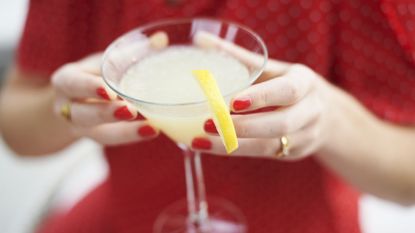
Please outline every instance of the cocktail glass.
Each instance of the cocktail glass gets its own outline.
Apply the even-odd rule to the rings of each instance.
[[[247,231],[245,220],[239,209],[229,202],[219,198],[206,198],[201,158],[201,154],[190,149],[191,140],[195,137],[205,135],[203,125],[206,120],[212,117],[208,104],[206,100],[190,100],[178,102],[163,102],[137,98],[127,93],[121,88],[120,84],[129,68],[148,56],[158,53],[171,46],[191,46],[208,50],[214,50],[237,59],[249,70],[248,80],[242,80],[232,84],[236,88],[227,88],[228,92],[222,94],[228,105],[233,95],[252,84],[261,75],[267,60],[267,50],[261,38],[251,30],[244,26],[231,22],[205,18],[192,18],[160,21],[142,26],[123,35],[114,41],[105,51],[102,66],[102,74],[107,85],[120,96],[134,105],[142,115],[146,117],[148,121],[177,143],[183,151],[187,197],[185,201],[179,201],[166,208],[158,217],[154,225],[154,231],[158,233],[200,232],[231,233],[242,233]],[[172,74],[170,78],[174,79],[176,75]]]

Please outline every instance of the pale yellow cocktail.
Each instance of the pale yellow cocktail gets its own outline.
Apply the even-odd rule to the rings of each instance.
[[[215,50],[210,50],[189,46],[172,46],[148,56],[143,59],[129,68],[122,79],[120,87],[123,92],[131,97],[145,101],[161,104],[167,104],[178,105],[186,103],[201,103],[186,107],[184,106],[176,108],[177,111],[172,110],[165,112],[155,109],[150,109],[143,105],[137,105],[139,112],[145,116],[151,124],[159,128],[172,139],[179,143],[183,143],[189,146],[193,137],[204,135],[203,126],[204,121],[211,117],[210,111],[204,102],[206,98],[198,84],[192,73],[193,70],[209,70],[213,75],[222,93],[233,93],[250,85],[249,71],[241,62],[230,56]],[[225,99],[228,105],[230,100],[231,96],[227,95]]]

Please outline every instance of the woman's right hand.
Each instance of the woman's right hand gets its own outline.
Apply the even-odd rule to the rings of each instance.
[[[66,118],[62,114],[63,108],[69,106],[69,116],[67,120],[74,134],[78,137],[88,137],[103,145],[115,145],[135,142],[152,139],[158,136],[158,130],[149,125],[143,118],[138,115],[136,110],[125,101],[117,97],[115,93],[107,89],[100,73],[101,54],[97,55],[92,55],[77,62],[67,64],[58,69],[52,76],[52,86],[54,87],[56,95],[54,106],[54,112],[60,117]]]

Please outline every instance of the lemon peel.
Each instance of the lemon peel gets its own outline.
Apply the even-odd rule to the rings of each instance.
[[[238,148],[238,142],[236,134],[234,125],[231,117],[229,108],[226,104],[215,79],[209,70],[195,70],[191,72],[196,78],[207,99],[210,108],[212,112],[212,117],[224,145],[227,153],[230,154]]]

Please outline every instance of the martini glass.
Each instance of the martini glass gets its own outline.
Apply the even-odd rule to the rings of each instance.
[[[203,63],[219,75],[215,78],[226,76],[237,76],[232,80],[225,80],[218,83],[225,100],[228,105],[233,95],[251,85],[261,74],[267,60],[267,50],[261,38],[251,30],[244,26],[231,22],[205,18],[192,18],[161,21],[142,26],[123,35],[114,41],[105,51],[102,66],[102,74],[107,85],[120,96],[134,105],[142,115],[146,117],[151,124],[157,127],[165,134],[177,143],[183,152],[187,198],[183,201],[179,201],[167,207],[156,220],[154,226],[154,233],[205,233],[209,232],[222,233],[243,233],[247,231],[246,223],[243,215],[237,207],[228,201],[220,198],[206,198],[205,186],[202,167],[201,154],[190,149],[192,138],[205,135],[203,125],[206,120],[212,117],[207,101],[199,96],[184,96],[182,94],[196,90],[201,93],[200,87],[190,82],[196,82],[190,78],[188,82],[183,83],[182,72],[171,72],[165,80],[143,77],[134,79],[134,75],[141,76],[133,70],[137,64],[148,62],[149,57],[154,57],[172,48],[174,52],[170,52],[170,60],[160,60],[157,68],[147,68],[147,72],[156,72],[176,70],[185,63],[191,63],[194,59],[203,61],[198,68],[204,68]],[[150,83],[145,90],[139,91],[149,94],[145,97],[126,91],[125,85],[126,78],[135,82],[142,84]],[[246,70],[246,77],[238,79],[238,75],[233,75],[233,71]],[[186,54],[194,57],[190,59],[186,58]],[[192,69],[184,71],[191,74]],[[230,64],[225,66],[226,61]]]

